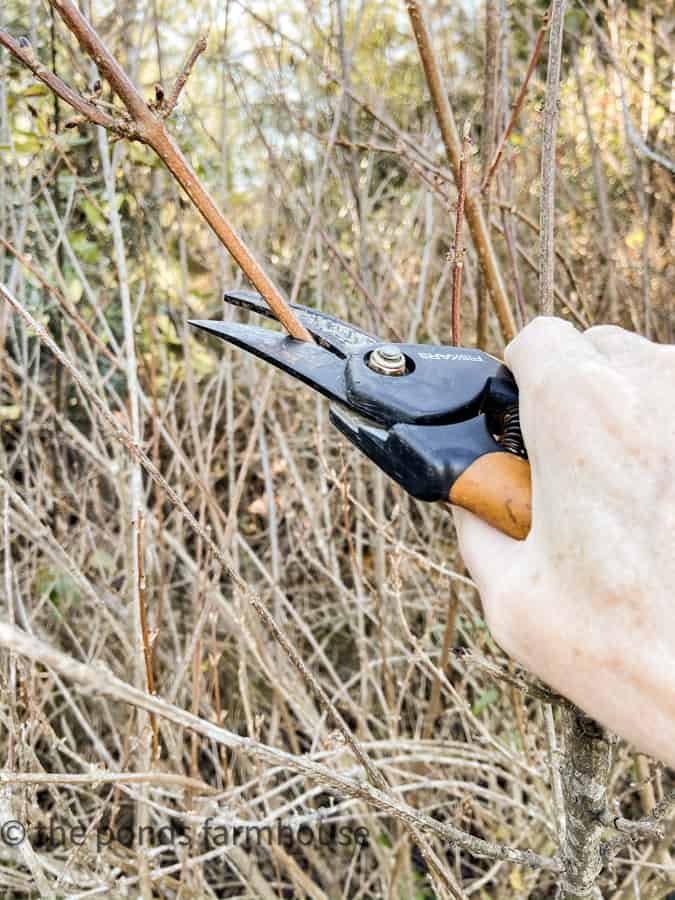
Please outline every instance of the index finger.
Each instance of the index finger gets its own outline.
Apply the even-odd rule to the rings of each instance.
[[[507,347],[505,353],[505,361],[513,373],[520,391],[525,395],[545,378],[552,369],[561,368],[570,369],[583,362],[601,359],[601,354],[591,341],[581,333],[570,323],[555,317],[538,317],[528,324]]]

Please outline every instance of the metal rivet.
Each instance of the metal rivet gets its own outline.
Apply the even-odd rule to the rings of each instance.
[[[368,360],[368,364],[371,369],[381,374],[390,375],[400,375],[405,374],[406,364],[405,356],[396,345],[385,345],[372,351]]]

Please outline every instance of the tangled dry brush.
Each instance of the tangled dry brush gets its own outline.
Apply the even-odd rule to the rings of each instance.
[[[444,509],[413,502],[330,429],[323,400],[247,356],[195,336],[186,319],[221,316],[222,289],[244,284],[241,274],[151,151],[80,120],[7,51],[0,48],[0,376],[0,535],[2,570],[2,737],[0,880],[2,897],[199,897],[312,898],[555,897],[560,879],[562,829],[560,703],[506,659],[485,628],[478,596],[458,557],[452,519]],[[202,180],[288,296],[391,338],[449,343],[456,184],[448,165],[405,6],[389,2],[145,3],[97,0],[82,7],[142,93],[162,100],[194,43],[210,28],[208,48],[197,62],[168,126]],[[612,320],[664,341],[674,341],[672,237],[673,31],[666,4],[603,3],[570,5],[565,18],[557,143],[555,311],[582,326]],[[477,195],[531,60],[545,6],[489,1],[486,6],[431,3],[426,13],[455,117],[473,137],[466,184],[481,206],[516,325],[537,313],[540,154],[547,71],[546,36],[511,137],[488,189]],[[673,774],[619,742],[612,747],[607,826],[600,835],[602,895],[617,900],[667,897],[675,882],[670,811],[658,825],[613,822],[648,815],[673,787]],[[26,41],[42,63],[106,110],[114,99],[55,11],[40,0],[4,0],[0,28]],[[502,353],[504,339],[470,235],[465,229],[461,324],[463,343]]]

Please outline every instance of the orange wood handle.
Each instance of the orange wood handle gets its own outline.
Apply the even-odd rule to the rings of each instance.
[[[530,466],[526,460],[506,452],[495,452],[482,455],[454,482],[449,495],[449,501],[474,513],[489,524],[512,537],[521,540],[528,535],[531,524],[531,489]]]

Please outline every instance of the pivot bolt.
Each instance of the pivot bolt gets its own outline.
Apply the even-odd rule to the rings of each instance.
[[[394,345],[385,345],[372,351],[368,360],[368,364],[371,369],[381,374],[398,376],[404,374],[406,369],[406,360],[404,354]]]

